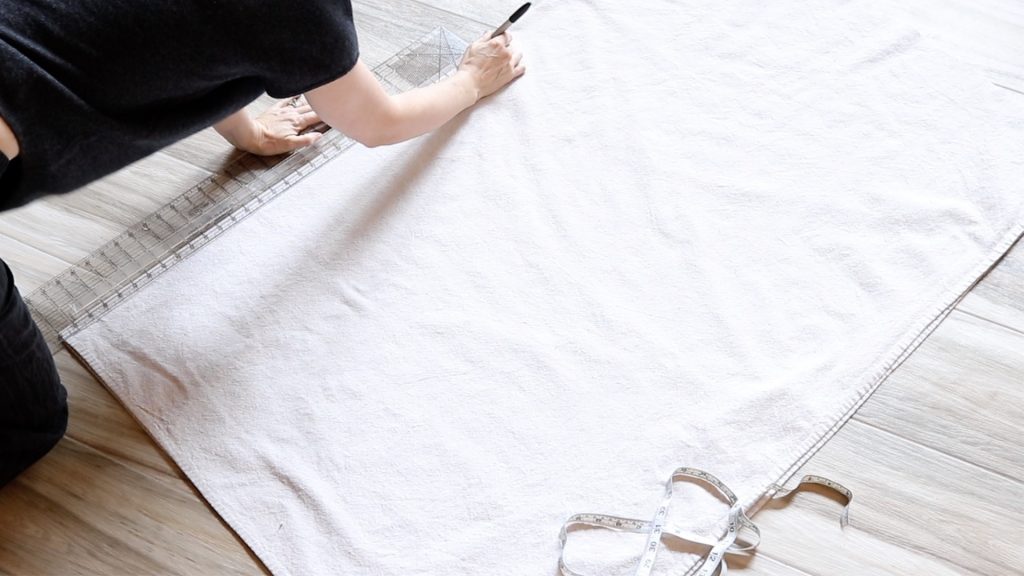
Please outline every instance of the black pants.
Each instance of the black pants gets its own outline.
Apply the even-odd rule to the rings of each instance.
[[[60,440],[66,429],[68,415],[65,389],[61,383],[51,354],[24,301],[15,286],[12,273],[5,263],[0,259],[0,488],[48,452]]]

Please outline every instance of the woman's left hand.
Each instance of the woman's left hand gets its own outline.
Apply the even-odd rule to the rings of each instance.
[[[272,105],[255,118],[249,116],[248,111],[242,110],[215,125],[216,130],[237,148],[250,153],[267,156],[283,154],[314,143],[323,135],[319,132],[311,131],[303,134],[303,131],[319,123],[320,118],[305,101],[301,96],[291,99],[279,101]]]

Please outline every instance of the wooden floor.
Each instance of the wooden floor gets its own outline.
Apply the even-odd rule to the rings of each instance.
[[[766,537],[756,557],[732,564],[742,574],[773,576],[895,574],[905,575],[1024,574],[1024,453],[1024,268],[1024,247],[1017,247],[803,470],[833,477],[856,492],[850,527],[841,531],[837,521],[840,506],[825,493],[802,493],[755,516]],[[261,573],[262,566],[199,498],[177,470],[109,393],[64,351],[55,356],[69,393],[72,414],[68,435],[52,453],[0,493],[0,574],[200,574]],[[235,153],[208,130],[71,196],[47,199],[0,217],[0,255],[11,265],[25,294],[220,166]],[[905,4],[908,19],[958,57],[975,64],[1001,86],[1020,91],[1024,107],[1024,4],[1018,0],[914,0]],[[483,22],[499,23],[514,6],[479,0],[388,1],[356,4],[363,58],[373,65],[440,23],[466,38],[480,34]]]

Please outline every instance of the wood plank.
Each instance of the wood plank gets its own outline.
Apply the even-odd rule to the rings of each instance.
[[[27,245],[50,256],[65,262],[74,262],[84,257],[96,246],[120,232],[121,228],[108,220],[77,215],[65,207],[66,200],[62,198],[40,200],[20,209],[0,214],[0,233],[7,238]]]
[[[154,476],[125,466],[73,440],[65,439],[46,457],[11,484],[0,490],[0,517],[13,520],[0,523],[0,569],[17,574],[199,574],[260,574],[261,568],[235,536],[216,519],[183,481]]]
[[[838,516],[842,505],[830,496],[815,492],[801,492],[786,500],[773,503],[755,515],[754,520],[762,531],[763,541],[755,556],[769,556],[805,572],[830,576],[895,575],[927,574],[931,576],[964,576],[973,573],[938,559],[928,552],[916,550],[913,545],[898,544],[863,529],[860,520],[864,507],[877,507],[878,503],[864,498],[863,489],[846,478],[838,478],[848,483],[855,494],[855,502],[851,512],[852,524],[843,530],[838,525]],[[806,471],[829,472],[821,464],[812,462]],[[868,468],[879,472],[879,465],[869,461]]]
[[[1024,379],[1024,335],[963,313],[954,312],[927,341],[877,392],[854,418],[938,451],[1018,480],[1024,480],[1024,461],[1020,446],[1024,416],[1024,388],[1020,384]]]
[[[801,473],[817,473],[839,480],[855,493],[855,505],[851,513],[851,526],[840,532],[837,520],[838,506],[818,499],[815,512],[828,520],[819,523],[803,512],[803,505],[788,507],[783,514],[758,514],[755,519],[768,534],[762,552],[798,568],[828,575],[895,574],[1008,574],[1024,566],[1024,551],[1016,543],[1024,533],[1024,510],[1015,504],[1024,498],[1024,485],[855,420],[850,422],[806,465]],[[780,536],[787,531],[799,530],[800,539]]]
[[[479,23],[455,13],[447,13],[435,7],[413,1],[403,2],[398,5],[361,0],[353,3],[355,18],[359,39],[361,58],[370,67],[377,65],[439,26],[443,26],[460,37],[468,41],[480,35],[483,29]]]
[[[83,190],[63,197],[49,197],[43,201],[60,201],[60,207],[71,213],[91,219],[110,222],[117,234],[156,210],[181,193],[184,189],[209,176],[212,173],[161,152],[158,152],[117,172],[115,177],[106,177],[91,184]]]
[[[1024,333],[1024,241],[1020,241],[1006,256],[1002,262],[963,300],[958,308],[963,311],[990,320]]]
[[[794,568],[770,557],[762,551],[756,554],[744,557],[730,555],[727,559],[730,574],[738,574],[744,576],[817,576],[817,575]]]
[[[506,20],[523,2],[519,0],[509,0],[502,2],[496,2],[492,0],[413,0],[409,3],[420,3],[453,14],[461,15],[485,25],[476,35],[482,34],[485,30],[495,28]],[[531,10],[536,12],[543,9],[541,3],[535,2]]]
[[[27,243],[16,240],[3,233],[4,228],[0,224],[0,256],[13,272],[16,285],[23,295],[27,295],[37,287],[67,268],[71,262],[55,257],[40,250]]]
[[[0,235],[18,241],[65,262],[76,262],[181,192],[188,186],[210,174],[187,163],[159,153],[71,194],[47,197],[20,209],[0,214]]]

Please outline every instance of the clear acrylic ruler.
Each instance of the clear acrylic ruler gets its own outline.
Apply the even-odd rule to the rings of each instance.
[[[282,158],[269,158],[247,155],[241,157],[219,173],[205,179],[31,293],[26,300],[52,351],[60,347],[61,339],[85,327],[163,273],[195,252],[326,163],[353,146],[355,141],[331,129],[314,145]],[[465,41],[443,28],[437,28],[372,70],[390,93],[397,93],[433,83],[454,72],[467,45]]]

